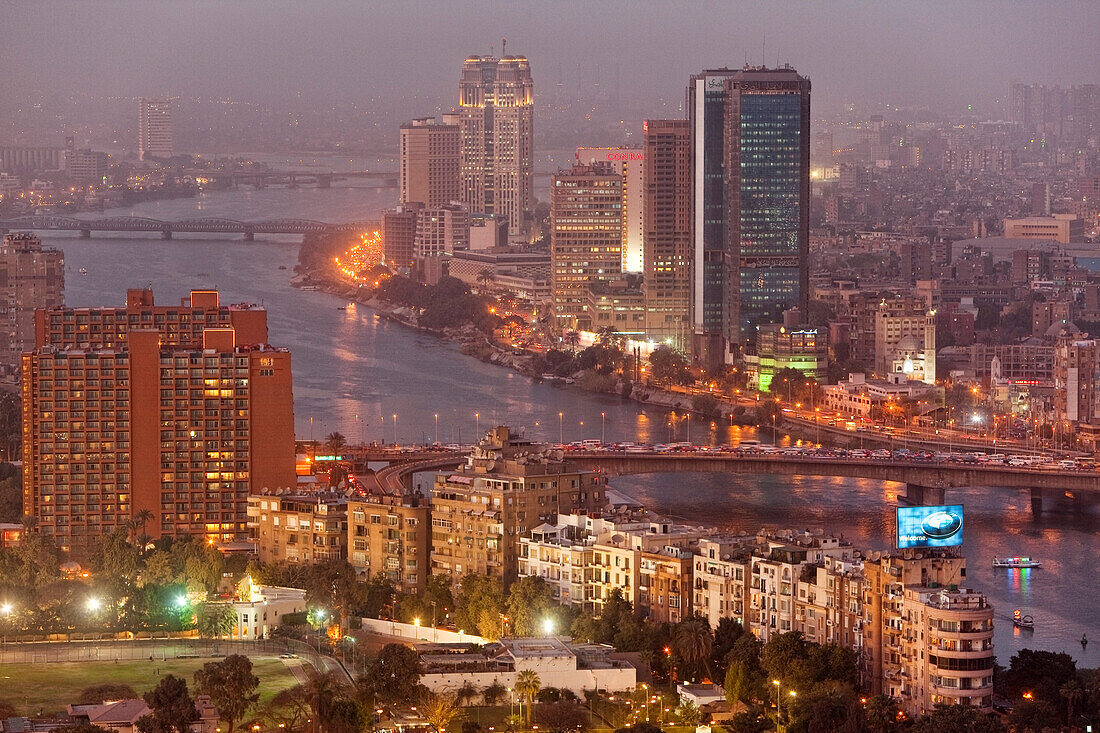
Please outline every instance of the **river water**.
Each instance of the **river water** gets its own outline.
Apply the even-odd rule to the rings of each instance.
[[[159,240],[144,236],[80,238],[49,234],[44,241],[65,250],[68,273],[66,301],[75,306],[122,304],[125,288],[151,285],[159,302],[174,302],[193,288],[218,287],[224,300],[261,302],[268,308],[271,341],[293,352],[296,425],[299,436],[320,438],[337,429],[353,440],[469,442],[477,432],[499,422],[525,427],[528,436],[554,441],[604,437],[608,440],[734,442],[741,436],[740,428],[685,421],[619,398],[548,385],[462,355],[455,346],[374,317],[373,312],[324,293],[298,291],[288,285],[297,256],[297,238],[276,238],[247,242],[224,238]],[[996,650],[1002,665],[1022,647],[1069,652],[1084,667],[1100,667],[1100,584],[1097,579],[1100,556],[1100,521],[1095,507],[1086,512],[1031,515],[1028,493],[1005,489],[949,490],[947,500],[966,504],[967,535],[963,550],[970,562],[967,584],[988,594],[996,608]],[[611,485],[656,510],[688,522],[751,532],[763,526],[819,528],[843,535],[859,547],[888,550],[894,540],[892,521],[900,484],[833,478],[685,474],[620,477]],[[229,191],[108,211],[106,215],[139,215],[169,220],[205,216],[224,216],[244,221],[290,216],[329,221],[369,220],[395,199],[393,189],[339,186],[324,191],[312,188]],[[993,570],[992,556],[1028,553],[1044,560],[1039,570]],[[1026,635],[1012,628],[1011,615],[1016,607],[1036,618],[1037,630]],[[1084,652],[1078,641],[1085,632],[1094,640]]]

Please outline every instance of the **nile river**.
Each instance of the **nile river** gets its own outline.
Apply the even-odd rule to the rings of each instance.
[[[159,240],[142,237],[99,237],[88,240],[48,234],[46,243],[65,250],[68,274],[66,301],[75,306],[122,304],[125,288],[152,285],[158,302],[175,302],[192,288],[218,287],[224,300],[260,302],[268,308],[271,341],[293,351],[296,424],[299,436],[320,438],[336,429],[354,440],[469,442],[478,430],[500,422],[525,427],[528,436],[546,440],[593,438],[640,441],[688,440],[699,442],[736,442],[739,429],[671,419],[666,413],[616,398],[542,384],[460,354],[457,347],[374,317],[370,310],[323,293],[298,291],[288,285],[299,248],[296,240],[246,242],[224,238]],[[1084,667],[1100,667],[1100,584],[1097,579],[1100,556],[1100,525],[1096,508],[1080,514],[1049,513],[1033,519],[1024,491],[950,489],[947,500],[965,503],[967,525],[964,551],[970,563],[965,584],[987,593],[996,607],[996,650],[1002,665],[1022,646],[1068,652]],[[691,474],[614,478],[613,487],[678,520],[750,533],[763,526],[818,528],[843,535],[861,548],[888,549],[893,541],[893,514],[900,485],[849,479]],[[334,221],[371,219],[394,199],[393,190],[338,187],[215,192],[193,199],[149,203],[105,213],[174,219],[221,215],[244,221],[288,216]],[[1039,570],[993,570],[991,560],[995,555],[1031,554],[1045,563]],[[1010,618],[1015,607],[1036,617],[1036,631],[1024,634],[1013,629]],[[1084,632],[1093,640],[1084,654],[1078,641]]]

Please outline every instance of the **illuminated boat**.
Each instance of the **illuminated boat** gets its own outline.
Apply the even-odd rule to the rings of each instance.
[[[1034,629],[1035,624],[1032,615],[1022,615],[1020,610],[1018,609],[1014,611],[1013,622],[1014,626],[1021,629]]]
[[[1014,556],[1012,557],[994,558],[993,563],[993,567],[998,568],[1037,568],[1041,567],[1041,561],[1033,559],[1029,557]]]

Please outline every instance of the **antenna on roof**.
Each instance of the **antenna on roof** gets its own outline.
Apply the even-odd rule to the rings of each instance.
[[[502,38],[502,57],[507,54],[506,53],[506,38]]]
[[[764,30],[762,40],[762,65],[765,65],[765,61],[766,55],[765,57],[766,45],[766,32]]]

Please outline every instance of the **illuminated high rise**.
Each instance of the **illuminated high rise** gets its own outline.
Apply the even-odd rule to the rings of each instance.
[[[651,340],[668,344],[681,351],[688,351],[691,331],[689,319],[691,287],[690,195],[691,191],[691,128],[687,120],[647,120],[644,124],[644,195],[643,199],[644,247],[644,282],[646,313],[646,335]]]
[[[144,160],[151,158],[170,158],[173,153],[173,138],[171,108],[173,99],[149,97],[139,99],[138,144],[139,159]]]
[[[808,290],[810,81],[790,68],[746,67],[740,70],[712,69],[691,77],[687,93],[688,112],[693,134],[692,173],[694,271],[692,312],[696,359],[711,364],[729,362],[741,346],[754,341],[757,325],[780,322],[783,310],[799,306],[806,313]]]
[[[148,537],[199,535],[214,543],[244,540],[247,536],[247,497],[264,489],[286,489],[296,485],[290,352],[267,344],[267,310],[253,304],[221,305],[217,291],[194,291],[179,305],[155,306],[151,290],[131,290],[125,308],[40,308],[36,313],[36,348],[23,355],[23,404],[24,508],[62,548],[85,556],[103,536],[137,519]]]
[[[622,272],[622,174],[610,163],[604,162],[588,165],[574,164],[571,170],[560,171],[552,181],[550,218],[551,222],[551,261],[552,291],[555,325],[562,329],[587,328],[587,313],[590,285],[620,279]]]
[[[499,58],[488,56],[470,56],[464,62],[459,89],[459,119],[462,155],[462,197],[472,212],[481,212],[507,218],[510,237],[527,232],[534,204],[532,160],[533,156],[533,83],[527,57],[510,55]]]

